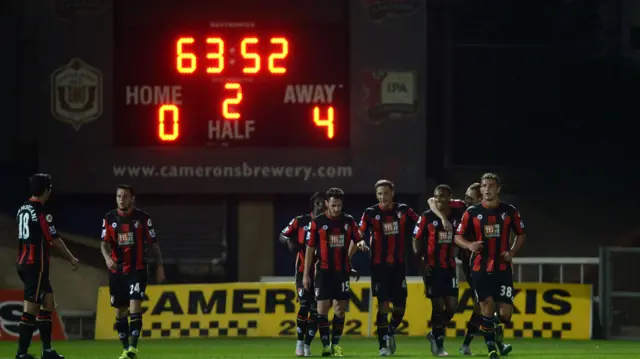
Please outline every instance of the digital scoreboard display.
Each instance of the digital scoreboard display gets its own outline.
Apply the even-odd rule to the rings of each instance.
[[[349,2],[344,0],[235,0],[231,1],[205,0],[139,0],[114,2],[114,143],[118,146],[158,146],[263,147],[348,147],[350,135],[349,38]]]

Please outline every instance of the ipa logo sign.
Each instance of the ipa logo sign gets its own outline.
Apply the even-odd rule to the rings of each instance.
[[[82,125],[93,121],[99,118],[103,112],[103,77],[101,72],[97,69],[87,64],[82,60],[78,58],[74,58],[68,64],[61,67],[52,73],[51,78],[51,110],[53,117],[60,121],[71,125],[77,132]]]
[[[411,71],[393,71],[369,70],[364,72],[363,77],[363,81],[365,88],[365,108],[372,122],[379,123],[386,119],[398,119],[417,112],[417,77],[415,73]]]

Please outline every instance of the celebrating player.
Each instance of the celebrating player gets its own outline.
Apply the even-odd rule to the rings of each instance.
[[[117,209],[108,212],[103,219],[101,249],[106,265],[110,271],[109,278],[109,287],[112,307],[116,308],[116,321],[115,328],[118,334],[124,350],[119,359],[136,359],[138,352],[137,346],[142,327],[142,311],[141,304],[147,284],[147,250],[154,255],[157,263],[156,272],[156,281],[161,283],[164,279],[164,270],[160,250],[156,242],[156,236],[150,216],[144,212],[134,207],[135,194],[133,188],[127,185],[118,185],[116,195]]]
[[[308,234],[303,283],[304,287],[308,292],[312,287],[312,276],[314,260],[314,253],[317,249],[319,258],[316,262],[315,283],[315,293],[318,313],[317,322],[323,346],[322,356],[342,356],[342,348],[338,345],[343,332],[345,317],[345,312],[350,293],[351,256],[356,252],[356,244],[362,241],[357,226],[353,217],[342,212],[344,193],[341,189],[331,188],[326,192],[325,197],[326,212],[316,217],[311,222]],[[332,324],[331,338],[328,319],[328,313],[333,301],[334,313]]]
[[[24,308],[18,328],[19,335],[18,348],[16,358],[23,359],[36,359],[33,355],[27,353],[35,329],[39,330],[42,346],[42,359],[59,359],[64,357],[53,350],[51,345],[52,327],[51,315],[55,307],[55,300],[52,287],[50,283],[50,247],[57,248],[71,264],[73,269],[77,269],[78,260],[69,251],[57,233],[54,222],[53,217],[45,207],[52,191],[51,176],[47,174],[35,174],[30,179],[30,186],[31,198],[22,205],[17,212],[18,236],[18,256],[17,262],[18,274],[24,285]]]
[[[496,333],[503,333],[502,329],[496,331],[500,324],[510,322],[513,309],[513,299],[514,293],[511,261],[524,242],[526,237],[523,223],[518,212],[514,206],[499,201],[500,185],[500,180],[498,176],[492,173],[485,173],[481,179],[481,191],[483,199],[482,203],[470,207],[465,211],[455,237],[456,244],[473,252],[471,258],[471,276],[473,283],[473,288],[481,308],[482,320],[480,330],[484,332],[490,358],[499,358],[496,343],[502,341],[501,337],[496,338]],[[509,241],[510,231],[515,232],[516,237],[512,245],[509,249]],[[495,319],[495,303],[498,303],[499,313]],[[464,238],[473,238],[472,242]]]
[[[474,337],[478,333],[482,320],[482,316],[479,303],[474,302],[474,310],[468,322],[466,334],[462,345],[459,349],[459,352],[464,355],[472,355],[470,344]],[[481,183],[473,183],[466,191],[464,201],[456,199],[451,200],[450,205],[453,208],[467,208],[473,205],[476,205],[482,202],[482,195],[480,191]],[[471,289],[473,289],[473,282],[471,276],[471,269],[470,262],[471,252],[467,250],[460,248],[458,256],[461,261],[464,275]],[[445,215],[438,210],[434,198],[429,198],[428,203],[430,208],[441,220],[445,228],[452,228],[451,224]],[[506,344],[501,341],[497,341],[497,345],[500,350],[501,355],[507,355],[512,349],[511,344]],[[502,327],[497,327],[496,338],[503,338]]]
[[[407,205],[393,202],[394,192],[394,184],[387,180],[378,180],[375,185],[376,196],[379,203],[366,209],[362,216],[359,228],[361,238],[366,231],[370,231],[371,263],[371,285],[373,289],[373,296],[378,297],[378,308],[376,321],[380,356],[387,356],[396,352],[395,330],[402,322],[405,312],[407,293],[405,255],[405,238],[418,219],[418,215]],[[391,321],[387,320],[391,311]],[[393,304],[393,311],[390,310],[390,304]]]
[[[311,214],[306,214],[295,217],[281,233],[279,238],[281,242],[288,244],[290,250],[297,252],[296,261],[296,275],[295,280],[300,306],[297,315],[297,331],[296,356],[311,356],[311,351],[310,346],[317,329],[317,306],[314,295],[313,287],[309,290],[305,289],[303,283],[305,260],[307,232],[308,231],[312,220],[322,214],[325,210],[325,201],[323,193],[315,192],[310,200],[312,209]],[[295,238],[291,237],[296,234]]]
[[[436,356],[447,356],[444,346],[445,329],[453,317],[457,308],[459,291],[456,270],[454,233],[451,229],[447,230],[434,211],[428,210],[422,214],[414,230],[413,247],[414,253],[422,260],[424,273],[423,278],[425,285],[425,294],[431,299],[432,307],[431,323],[432,331],[428,333],[427,338],[431,345],[431,353]],[[434,191],[435,206],[442,215],[455,226],[459,222],[464,210],[460,208],[452,208],[451,203],[451,188],[446,185],[438,185]]]

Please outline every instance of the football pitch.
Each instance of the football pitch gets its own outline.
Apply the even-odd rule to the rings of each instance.
[[[275,358],[294,358],[295,339],[252,339],[244,338],[230,339],[219,339],[141,340],[139,359],[207,359],[238,358],[248,359]],[[514,346],[514,351],[506,358],[534,358],[539,359],[564,358],[579,359],[640,358],[640,342],[622,341],[566,341],[539,339],[526,339],[514,340],[506,341]],[[54,347],[68,359],[117,359],[121,352],[120,345],[118,341],[68,341],[54,343]],[[364,339],[345,338],[341,343],[345,357],[360,358],[377,358],[377,342],[374,338]],[[426,340],[422,338],[398,338],[396,357],[405,358],[422,358],[431,357]],[[16,342],[0,342],[0,359],[14,358]],[[449,339],[444,343],[451,357],[464,357],[457,352],[461,340]],[[486,357],[486,348],[481,338],[476,338],[472,344],[475,357]],[[314,357],[320,357],[320,343],[317,339],[312,346]],[[39,354],[40,342],[32,344],[32,354]]]

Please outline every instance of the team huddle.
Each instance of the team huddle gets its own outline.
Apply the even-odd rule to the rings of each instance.
[[[280,235],[280,240],[296,253],[296,286],[300,306],[297,316],[296,356],[311,356],[310,344],[318,331],[322,342],[322,356],[342,356],[341,340],[350,293],[350,277],[360,278],[351,265],[351,258],[358,251],[370,253],[372,294],[378,299],[376,322],[380,356],[390,356],[396,352],[395,334],[404,317],[407,299],[405,240],[412,232],[412,251],[421,264],[426,296],[432,301],[431,330],[427,336],[433,355],[447,356],[444,346],[445,329],[456,311],[458,298],[458,280],[456,274],[456,255],[461,260],[467,281],[475,294],[477,303],[467,326],[467,332],[459,353],[471,356],[469,345],[475,335],[483,335],[491,358],[507,355],[513,348],[503,342],[503,323],[509,323],[512,315],[514,290],[511,261],[525,241],[524,225],[516,208],[499,200],[500,180],[496,174],[488,173],[467,189],[464,201],[452,199],[451,189],[445,185],[437,186],[429,203],[430,209],[419,216],[407,205],[394,202],[394,183],[382,179],[374,185],[378,204],[365,209],[359,223],[343,211],[344,192],[336,187],[311,197],[312,212],[293,219]],[[109,272],[110,299],[116,315],[115,328],[122,344],[120,359],[137,359],[137,347],[142,328],[142,303],[147,283],[148,254],[154,255],[156,264],[155,280],[159,283],[165,279],[162,258],[150,216],[135,207],[135,192],[130,186],[118,185],[116,192],[117,208],[107,213],[102,219],[101,252]],[[18,226],[18,273],[24,284],[24,308],[20,323],[17,359],[36,359],[28,351],[34,332],[38,331],[41,338],[43,359],[63,359],[51,346],[52,318],[55,303],[49,273],[50,248],[57,248],[76,270],[79,261],[67,248],[57,232],[53,217],[45,206],[52,192],[51,175],[37,174],[30,178],[31,198],[19,208],[16,219]],[[331,306],[334,314],[330,324],[328,316]],[[368,234],[369,244],[363,240]]]
[[[138,355],[137,347],[142,327],[142,303],[147,282],[147,260],[149,254],[155,256],[156,264],[155,280],[159,283],[164,280],[164,271],[159,248],[156,242],[152,221],[149,215],[135,207],[135,194],[132,187],[125,185],[118,185],[116,191],[117,209],[108,212],[102,220],[101,251],[109,272],[109,285],[111,305],[115,308],[116,318],[114,327],[124,348],[119,359],[136,359]],[[17,263],[18,273],[24,284],[24,308],[19,327],[19,338],[16,359],[36,359],[28,351],[34,332],[39,331],[42,344],[42,359],[64,359],[51,346],[52,327],[51,316],[56,304],[49,278],[50,248],[56,248],[71,263],[73,270],[77,269],[78,259],[73,256],[57,233],[53,217],[45,205],[52,192],[51,176],[47,174],[36,174],[30,178],[31,198],[20,207],[17,214],[18,234],[18,254]]]
[[[343,356],[343,351],[339,344],[345,321],[345,310],[348,303],[351,277],[359,278],[358,274],[351,266],[351,258],[358,251],[371,253],[371,292],[378,300],[376,322],[380,356],[390,356],[396,352],[395,332],[404,317],[407,296],[405,242],[406,234],[413,233],[412,245],[413,253],[420,262],[425,286],[425,294],[431,301],[431,331],[426,335],[434,356],[448,356],[444,346],[445,329],[455,314],[458,303],[458,280],[456,274],[456,256],[462,263],[466,279],[476,297],[476,306],[467,326],[467,332],[459,352],[464,355],[471,355],[470,344],[475,335],[484,335],[490,359],[507,355],[513,348],[503,342],[503,324],[511,321],[514,291],[511,261],[525,241],[524,225],[515,207],[499,201],[500,179],[496,174],[488,173],[482,176],[480,183],[474,183],[467,189],[464,201],[452,199],[451,187],[444,185],[438,185],[428,202],[430,209],[419,216],[407,205],[394,202],[394,183],[382,179],[375,184],[376,197],[379,203],[365,210],[358,225],[352,216],[342,212],[344,192],[334,187],[325,193],[317,193],[311,198],[312,212],[293,219],[280,235],[280,240],[296,253],[296,285],[300,306],[297,316],[297,333],[296,356],[311,356],[311,342],[319,330],[322,343],[322,356]],[[334,315],[329,325],[328,312],[333,305]],[[367,233],[370,239],[368,244],[363,241]],[[516,234],[511,240],[511,232]]]

